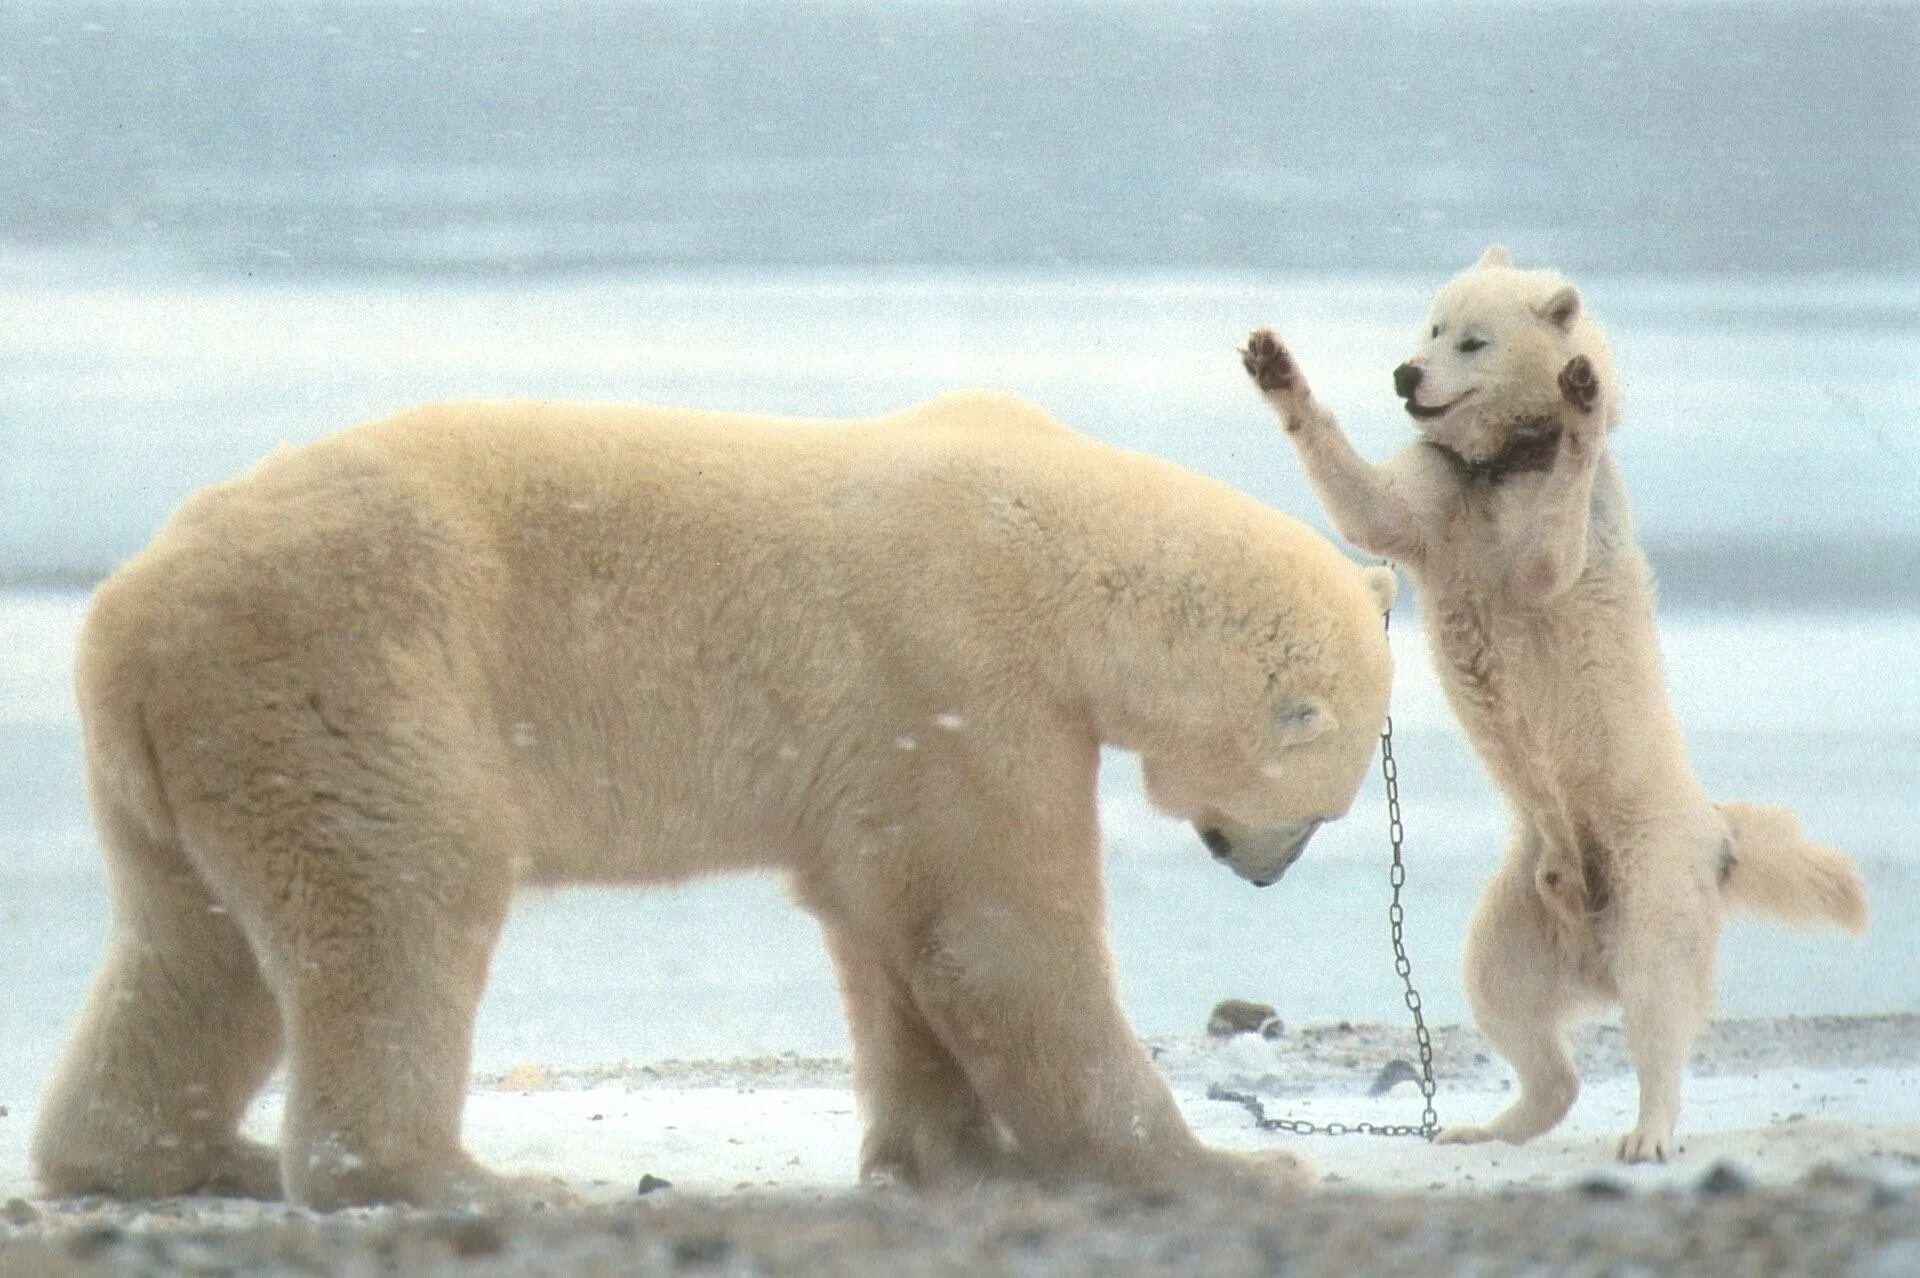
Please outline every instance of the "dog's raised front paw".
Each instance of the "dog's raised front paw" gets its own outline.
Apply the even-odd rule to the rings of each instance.
[[[1562,395],[1566,402],[1583,413],[1590,413],[1599,398],[1601,387],[1593,366],[1585,355],[1577,355],[1568,361],[1559,374],[1558,383]]]
[[[1246,345],[1240,352],[1244,368],[1262,391],[1289,394],[1297,389],[1304,390],[1304,383],[1285,346],[1271,329],[1259,329],[1250,334]]]

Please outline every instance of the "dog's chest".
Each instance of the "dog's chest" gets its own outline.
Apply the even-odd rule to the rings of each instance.
[[[1540,770],[1551,751],[1543,747],[1558,733],[1551,692],[1554,681],[1544,649],[1552,644],[1541,633],[1541,617],[1517,614],[1511,605],[1487,592],[1469,587],[1438,592],[1429,596],[1427,629],[1429,641],[1450,706],[1483,760],[1503,785],[1520,787],[1529,793],[1551,788],[1551,779]]]
[[[1500,719],[1510,707],[1507,672],[1503,667],[1494,611],[1485,599],[1470,591],[1444,591],[1431,612],[1428,627],[1430,643],[1440,660],[1438,664],[1444,683],[1457,712],[1468,718],[1489,724]]]

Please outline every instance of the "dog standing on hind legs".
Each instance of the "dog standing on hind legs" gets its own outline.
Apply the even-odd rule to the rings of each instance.
[[[1400,563],[1415,582],[1424,626],[1448,702],[1512,811],[1512,843],[1474,912],[1464,952],[1465,985],[1478,1027],[1517,1071],[1520,1097],[1486,1125],[1445,1128],[1441,1142],[1526,1141],[1554,1127],[1570,1109],[1580,1086],[1564,1037],[1573,1018],[1617,1002],[1639,1087],[1639,1120],[1618,1146],[1624,1161],[1665,1160],[1673,1150],[1681,1075],[1712,1006],[1722,904],[1755,909],[1798,924],[1832,923],[1857,934],[1866,927],[1865,891],[1846,856],[1806,840],[1788,811],[1709,800],[1691,771],[1661,677],[1649,568],[1636,542],[1622,480],[1604,445],[1618,418],[1617,391],[1605,344],[1572,285],[1553,272],[1518,270],[1498,245],[1437,294],[1420,348],[1393,376],[1422,439],[1378,468],[1357,455],[1272,331],[1255,331],[1242,353],[1245,367],[1277,414],[1336,530],[1357,547]]]

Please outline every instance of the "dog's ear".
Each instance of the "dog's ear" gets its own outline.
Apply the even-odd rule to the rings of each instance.
[[[1536,310],[1540,316],[1563,331],[1569,331],[1580,314],[1580,297],[1572,284],[1563,284]]]
[[[1493,267],[1510,267],[1512,263],[1508,251],[1502,244],[1494,243],[1487,248],[1476,264],[1476,268],[1483,269]]]
[[[1397,580],[1391,568],[1376,565],[1363,569],[1363,574],[1374,599],[1377,610],[1384,614],[1388,611],[1397,595]]]
[[[1310,698],[1296,696],[1287,698],[1274,713],[1274,735],[1279,743],[1286,746],[1303,745],[1338,727],[1338,720],[1322,703]]]

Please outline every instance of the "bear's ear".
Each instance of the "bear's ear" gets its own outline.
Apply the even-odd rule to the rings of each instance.
[[[1508,250],[1501,244],[1496,243],[1489,246],[1477,262],[1476,267],[1482,269],[1493,267],[1510,267],[1512,263]]]
[[[1377,610],[1384,614],[1389,610],[1397,595],[1397,578],[1390,568],[1383,566],[1372,566],[1362,570],[1370,591],[1373,596]]]
[[[1286,746],[1303,745],[1338,727],[1338,722],[1333,713],[1315,699],[1291,696],[1276,710],[1274,720],[1274,734],[1279,743]]]
[[[1563,284],[1536,310],[1539,315],[1563,331],[1569,331],[1580,313],[1580,297],[1572,284]]]

